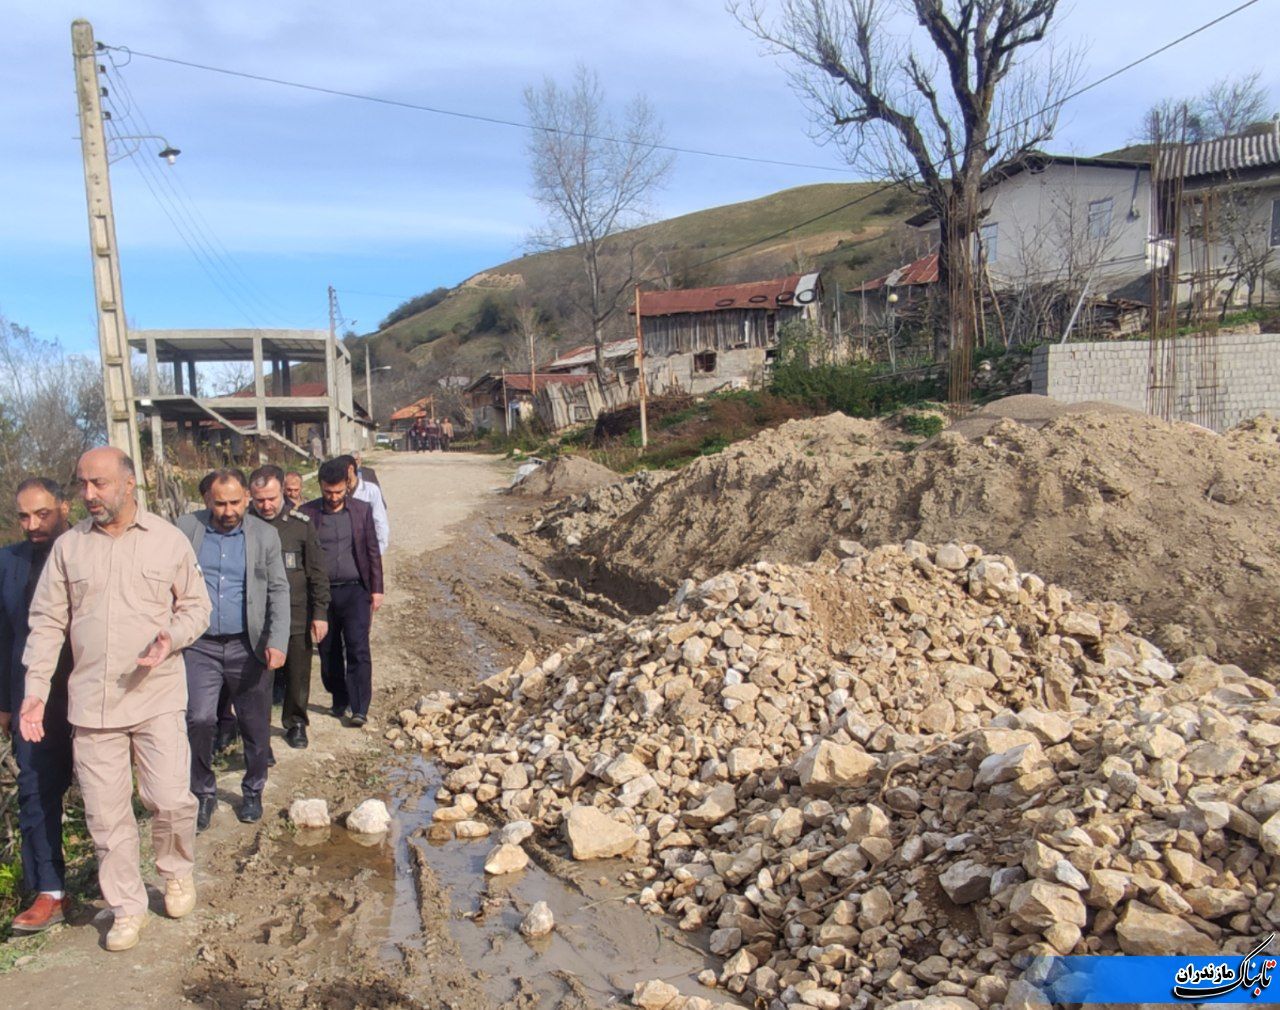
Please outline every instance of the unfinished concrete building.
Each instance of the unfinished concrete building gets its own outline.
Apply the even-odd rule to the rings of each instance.
[[[324,454],[333,455],[364,447],[370,443],[372,424],[353,398],[352,364],[349,351],[324,330],[246,329],[134,330],[129,337],[130,348],[145,353],[149,394],[136,396],[137,411],[149,419],[154,456],[162,460],[166,425],[181,441],[204,442],[215,429],[237,439],[256,437],[260,446],[269,438],[303,455],[312,455],[309,442],[313,433],[322,437]],[[197,365],[251,362],[252,385],[229,395],[199,396]],[[163,391],[162,368],[172,368],[172,390]],[[295,382],[294,366],[307,366],[305,381]]]

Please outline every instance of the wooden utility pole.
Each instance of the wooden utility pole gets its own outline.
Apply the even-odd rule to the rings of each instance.
[[[641,317],[641,301],[639,283],[635,288],[635,310],[637,347],[636,352],[636,359],[638,374],[640,410],[641,444],[642,449],[647,447],[648,442],[647,429],[647,387],[644,368],[644,350],[643,331]]]
[[[141,455],[129,351],[127,329],[110,186],[106,140],[100,103],[101,91],[92,24],[82,19],[74,21],[71,28],[90,238],[108,442],[136,460],[140,489],[145,486],[145,472]],[[163,462],[156,458],[157,472]]]
[[[509,410],[506,382],[505,367],[501,375],[503,394],[504,418],[504,433],[509,436],[511,432],[511,428]]]

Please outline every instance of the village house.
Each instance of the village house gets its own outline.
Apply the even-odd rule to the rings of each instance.
[[[483,374],[465,388],[464,396],[472,417],[472,425],[476,432],[498,430],[508,433],[522,423],[529,423],[536,413],[542,413],[535,406],[535,392],[540,395],[550,389],[581,386],[594,381],[594,374],[544,373],[539,374],[503,372]],[[580,413],[572,416],[568,423],[591,420],[594,414]]]
[[[641,291],[640,312],[645,378],[649,395],[681,392],[700,395],[728,388],[758,387],[763,384],[785,326],[793,321],[818,323],[823,293],[819,274],[815,272],[753,282],[669,291]],[[535,401],[540,419],[554,430],[595,417],[601,412],[635,402],[639,396],[638,340],[634,337],[605,344],[603,351],[609,374],[603,383],[594,381],[553,385],[539,390]],[[549,375],[595,376],[595,346],[586,345],[571,350],[541,367]]]

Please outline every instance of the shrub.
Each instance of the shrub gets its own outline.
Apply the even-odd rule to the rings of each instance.
[[[912,413],[902,417],[901,426],[907,433],[927,438],[932,437],[940,432],[945,426],[944,418],[936,414]]]

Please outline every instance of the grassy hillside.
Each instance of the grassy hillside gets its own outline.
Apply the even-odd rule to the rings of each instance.
[[[750,201],[696,212],[645,226],[617,237],[610,249],[610,268],[621,271],[634,246],[645,277],[657,280],[652,286],[683,288],[768,277],[798,269],[823,268],[828,290],[877,275],[917,254],[918,239],[900,223],[916,209],[911,197],[899,190],[879,194],[880,183],[814,185],[787,190]],[[525,256],[494,267],[465,281],[432,307],[398,321],[371,336],[378,361],[401,359],[430,373],[476,375],[496,368],[522,365],[528,359],[511,314],[518,297],[527,298],[541,312],[547,335],[536,352],[542,361],[564,348],[590,342],[590,333],[575,310],[573,296],[581,265],[571,249]],[[762,240],[852,201],[861,201],[794,230],[782,238]],[[628,323],[624,315],[614,320],[612,336],[624,336]]]

